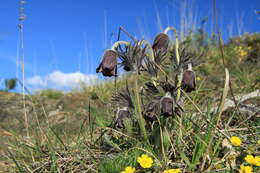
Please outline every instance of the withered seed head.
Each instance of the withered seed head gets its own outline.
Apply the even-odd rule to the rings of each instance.
[[[103,56],[102,60],[100,64],[96,69],[96,73],[103,72],[101,73],[105,76],[110,76],[108,77],[115,76],[116,76],[117,72],[117,56],[118,56],[116,52],[113,50],[106,50],[106,51]]]
[[[152,48],[155,52],[159,51],[159,50],[164,52],[165,51],[167,50],[169,42],[169,36],[167,34],[161,33],[156,36],[152,46]]]
[[[186,70],[183,75],[182,85],[182,89],[186,92],[191,92],[195,90],[196,88],[196,76],[194,71],[190,70]]]

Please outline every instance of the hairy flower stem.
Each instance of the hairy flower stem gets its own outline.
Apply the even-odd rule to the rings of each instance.
[[[179,43],[178,34],[177,30],[173,27],[169,27],[171,26],[167,27],[164,31],[165,35],[166,34],[170,31],[173,31],[175,35],[175,49],[176,59],[177,65],[179,68],[180,62],[179,47]],[[181,90],[180,89],[183,76],[183,70],[181,67],[180,72],[180,74],[178,76],[177,88],[177,92],[176,101],[178,101],[180,97],[181,93]]]
[[[130,44],[129,42],[123,41],[118,41],[116,42],[115,42],[111,48],[111,50],[117,51],[116,50],[116,48],[121,45],[126,45],[126,46]]]
[[[175,36],[175,53],[177,65],[178,69],[180,66],[180,62],[179,47],[179,43],[178,34],[177,30],[173,27],[170,26],[168,27],[164,30],[165,35],[166,34],[170,31],[173,31]],[[183,70],[184,69],[180,68],[180,72],[177,77],[177,93],[176,100],[177,102],[180,98],[181,92],[181,85],[183,77]],[[181,143],[183,134],[182,131],[182,116],[180,116],[179,119],[179,132],[178,139],[177,144],[178,142],[178,147],[181,148]]]
[[[135,90],[136,104],[138,104],[134,107],[136,107],[136,113],[139,125],[141,132],[142,135],[146,143],[147,142],[148,144],[148,140],[147,133],[145,127],[145,121],[142,115],[141,106],[141,104],[139,92],[138,82],[139,76],[140,75],[136,74],[135,86]]]
[[[144,40],[143,39],[140,43],[139,41],[140,45],[140,46],[145,45],[147,49],[148,48],[149,49],[151,53],[149,57],[150,57],[153,62],[155,58],[154,57],[154,52],[152,48],[152,47],[148,41]]]
[[[192,64],[190,62],[188,65],[188,70],[190,70],[191,72],[192,68]]]

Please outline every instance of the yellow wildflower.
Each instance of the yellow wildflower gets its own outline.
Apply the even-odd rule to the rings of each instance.
[[[242,49],[239,53],[241,57],[243,57],[247,56],[247,52],[243,50]]]
[[[260,146],[260,140],[259,140],[257,142]]]
[[[251,155],[247,155],[245,158],[245,159],[248,163],[253,165],[260,166],[260,156],[253,157],[255,156]]]
[[[181,169],[177,168],[179,169],[172,169],[164,170],[163,173],[180,173],[181,171]]]
[[[248,155],[244,158],[246,161],[247,162],[250,164],[254,165],[255,163],[255,159],[253,155]]]
[[[145,154],[142,154],[141,157],[138,157],[137,161],[141,166],[141,167],[145,168],[149,168],[152,167],[153,162],[152,158]]]
[[[253,173],[253,170],[251,166],[248,166],[240,165],[240,168],[239,173]]]
[[[132,168],[131,166],[127,166],[129,167],[126,167],[124,171],[120,172],[123,173],[134,173],[135,172],[135,168]]]
[[[240,146],[241,144],[242,143],[240,138],[235,136],[232,136],[230,139],[231,142],[233,146]]]

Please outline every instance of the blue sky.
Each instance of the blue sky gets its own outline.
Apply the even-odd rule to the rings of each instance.
[[[27,87],[34,89],[39,88],[47,88],[66,89],[76,87],[79,79],[88,82],[102,78],[101,76],[95,74],[95,69],[99,62],[104,50],[110,47],[112,42],[116,40],[119,26],[123,26],[130,33],[139,38],[143,37],[151,41],[154,36],[163,28],[170,25],[180,29],[181,15],[184,9],[193,13],[191,23],[195,23],[199,26],[200,21],[207,17],[209,18],[205,26],[209,33],[212,29],[212,0],[114,0],[26,0],[25,9],[25,13],[27,17],[24,24],[25,56],[25,71]],[[0,9],[0,82],[5,78],[15,77],[17,73],[16,62],[17,62],[18,28],[18,24],[19,0],[6,0],[1,2]],[[259,32],[260,28],[260,23],[259,16],[255,15],[255,10],[260,10],[260,0],[217,0],[217,5],[219,16],[219,23],[225,40],[231,35],[237,35],[244,32]],[[18,68],[18,76],[21,77],[21,68]]]

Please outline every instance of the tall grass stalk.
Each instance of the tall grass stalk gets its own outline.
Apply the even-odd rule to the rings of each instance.
[[[223,110],[224,104],[225,104],[225,100],[227,96],[229,88],[229,72],[227,68],[225,68],[225,80],[224,89],[222,94],[222,98],[220,103],[218,111],[218,115],[215,126],[214,125],[212,132],[211,130],[211,135],[210,135],[211,137],[208,144],[207,151],[204,156],[204,158],[203,162],[201,166],[201,171],[203,170],[206,163],[206,159],[209,154],[210,154],[210,150],[212,146],[213,139],[215,136],[216,130],[219,125],[219,124]]]
[[[28,119],[26,110],[25,99],[25,64],[24,57],[25,59],[24,52],[24,28],[23,30],[25,17],[24,10],[24,6],[25,2],[24,0],[20,0],[19,16],[19,20],[20,22],[18,26],[19,30],[20,40],[20,49],[19,53],[22,60],[22,88],[23,102],[24,116],[25,126],[27,137],[29,137],[29,130]]]

